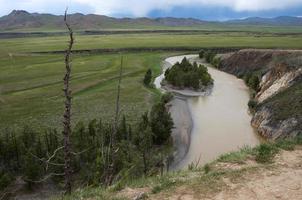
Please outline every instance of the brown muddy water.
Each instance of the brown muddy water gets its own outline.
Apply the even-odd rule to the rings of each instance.
[[[187,168],[190,163],[197,163],[203,165],[214,160],[222,154],[237,150],[245,146],[254,146],[260,143],[259,138],[251,126],[250,122],[252,117],[249,113],[247,104],[249,100],[249,90],[242,80],[234,76],[218,70],[205,63],[198,59],[197,55],[186,55],[167,58],[163,70],[167,68],[168,63],[171,65],[182,60],[185,56],[191,60],[195,60],[207,66],[209,72],[214,80],[214,86],[210,95],[195,97],[187,97],[182,104],[186,101],[188,112],[192,116],[179,115],[177,111],[177,103],[172,104],[172,117],[174,121],[178,123],[183,120],[188,121],[191,116],[192,124],[185,123],[187,127],[189,125],[192,127],[186,130],[191,130],[187,138],[190,138],[189,142],[179,142],[175,145],[187,145],[187,151],[173,168],[178,169],[182,169]],[[174,129],[173,137],[178,139],[183,137],[184,132],[178,132]],[[156,78],[155,85],[160,88],[160,81],[165,77],[162,75]],[[179,128],[184,125],[174,125]],[[183,147],[176,147],[176,149],[183,149]],[[182,134],[180,138],[179,135]]]

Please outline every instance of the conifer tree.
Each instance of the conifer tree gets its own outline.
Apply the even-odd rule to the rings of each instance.
[[[152,70],[150,69],[148,69],[145,75],[144,80],[145,81],[143,81],[145,86],[150,86],[150,85],[152,78]]]

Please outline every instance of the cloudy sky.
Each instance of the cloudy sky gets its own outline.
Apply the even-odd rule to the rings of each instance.
[[[161,17],[165,16],[184,17],[191,17],[209,20],[223,20],[237,18],[241,18],[253,16],[268,17],[272,17],[284,15],[295,16],[302,16],[302,0],[0,0],[0,16],[8,14],[12,9],[20,9],[32,12],[62,14],[66,6],[68,6],[70,12],[80,12],[86,14],[91,13],[107,15],[117,17]]]

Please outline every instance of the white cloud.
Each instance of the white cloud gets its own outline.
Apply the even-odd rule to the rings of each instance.
[[[302,4],[302,0],[125,0],[73,0],[75,1],[87,4],[95,8],[95,12],[99,14],[129,13],[130,13],[136,16],[144,16],[149,12],[155,9],[163,10],[167,10],[177,6],[221,6],[230,8],[236,11],[259,11],[275,9],[283,9],[294,6]]]
[[[127,14],[137,16],[145,16],[151,11],[156,9],[161,10],[168,10],[176,6],[221,6],[230,8],[236,11],[259,11],[277,9],[284,9],[298,5],[302,5],[302,0],[0,0],[0,13],[4,13],[9,10],[16,9],[22,9],[32,11],[47,12],[51,8],[60,5],[64,7],[68,4],[69,5],[77,4],[78,9],[80,5],[87,6],[91,8],[95,13],[100,14],[110,15],[115,14]],[[81,12],[80,8],[78,11]]]

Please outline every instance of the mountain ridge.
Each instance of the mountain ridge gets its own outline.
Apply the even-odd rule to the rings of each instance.
[[[119,28],[123,29],[128,28],[132,29],[134,28],[157,27],[196,27],[208,24],[219,24],[226,25],[224,24],[245,25],[266,25],[297,26],[302,25],[302,18],[298,17],[285,16],[281,16],[274,18],[269,18],[253,17],[242,19],[238,19],[221,22],[216,21],[208,21],[192,18],[182,18],[168,17],[150,18],[146,17],[136,18],[116,18],[103,15],[75,13],[69,15],[69,20],[74,29],[89,30],[99,29],[103,28],[108,29],[114,29]],[[0,17],[0,30],[3,31],[9,30],[28,29],[46,28],[49,29],[64,29],[63,15],[56,15],[44,13],[30,13],[24,10],[13,10],[10,14]]]

